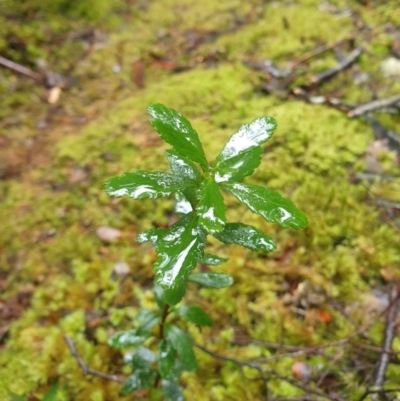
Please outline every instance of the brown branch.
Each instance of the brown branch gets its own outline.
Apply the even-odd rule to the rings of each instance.
[[[358,106],[346,114],[350,117],[356,117],[364,114],[371,111],[377,110],[383,108],[388,107],[397,103],[400,102],[400,94],[398,94],[388,98],[380,99],[375,100],[370,102],[363,105]]]
[[[42,81],[42,75],[31,70],[12,61],[0,56],[0,65],[1,65],[14,71],[20,74],[28,77],[35,80],[35,81],[40,82]]]
[[[244,367],[244,366],[252,368],[258,371],[262,374],[268,374],[274,376],[279,379],[288,383],[304,391],[308,394],[313,394],[327,399],[333,401],[344,401],[346,400],[339,396],[331,396],[316,389],[306,386],[291,378],[284,376],[280,374],[275,371],[261,367],[258,363],[250,361],[244,361],[233,358],[220,355],[198,344],[193,344],[199,349],[216,359],[218,359],[231,362],[239,366]]]
[[[354,180],[359,181],[363,180],[372,181],[378,179],[382,181],[392,181],[396,179],[396,177],[394,176],[386,175],[382,174],[370,173],[356,173],[353,175],[354,179]]]
[[[100,371],[95,370],[87,366],[77,351],[74,343],[71,338],[67,335],[64,335],[64,338],[67,344],[71,354],[77,361],[84,375],[88,375],[87,374],[100,377],[105,379],[108,380],[117,382],[122,383],[124,380],[119,377],[115,375],[107,374]]]
[[[332,68],[324,71],[318,74],[311,79],[311,83],[315,85],[319,84],[323,81],[332,77],[341,71],[348,67],[360,56],[363,51],[363,47],[359,47],[354,50],[342,61]]]
[[[313,50],[308,53],[307,53],[295,60],[290,63],[290,68],[292,69],[296,67],[314,57],[334,48],[338,46],[347,41],[351,41],[354,39],[352,38],[345,38],[347,39],[342,39],[333,43],[329,45],[327,44],[319,46]]]
[[[163,308],[162,313],[161,320],[159,326],[159,338],[160,340],[164,339],[164,329],[165,323],[169,313],[169,305],[167,304],[165,304]]]
[[[164,339],[164,329],[166,320],[169,314],[169,305],[165,304],[162,311],[161,318],[159,325],[159,334],[158,336],[160,342]],[[154,386],[156,389],[159,385],[162,379],[160,373],[158,372],[154,381]]]
[[[369,394],[382,393],[399,392],[400,392],[400,388],[394,388],[392,389],[380,389],[378,390],[374,389],[368,390],[357,400],[359,401],[363,401]]]
[[[396,326],[396,318],[398,313],[399,307],[398,302],[394,302],[388,310],[387,314],[384,340],[382,348],[382,353],[379,360],[374,383],[372,387],[382,388],[385,381],[385,377],[387,369],[389,362],[392,345],[395,334]],[[393,286],[391,293],[391,299],[394,300],[398,298],[400,292],[398,286]],[[378,400],[380,393],[375,393],[372,400]]]

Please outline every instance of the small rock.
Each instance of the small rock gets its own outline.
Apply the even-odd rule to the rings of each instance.
[[[118,230],[114,228],[105,226],[97,228],[96,233],[98,237],[99,238],[104,242],[108,243],[116,241],[122,235],[121,231]]]
[[[381,64],[381,69],[384,75],[388,77],[399,77],[400,75],[400,60],[397,59],[393,57],[391,57],[384,60]]]
[[[86,180],[88,176],[86,172],[86,171],[81,168],[77,167],[75,167],[70,171],[69,178],[68,180],[69,184],[76,184],[82,182]]]
[[[121,261],[115,264],[113,270],[113,274],[117,276],[125,276],[129,274],[130,273],[130,269],[127,263]]]
[[[309,380],[311,372],[310,373],[310,368],[307,363],[298,361],[292,365],[291,370],[294,376],[305,383]]]

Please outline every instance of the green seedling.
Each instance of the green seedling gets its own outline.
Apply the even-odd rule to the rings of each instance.
[[[176,111],[161,104],[154,104],[148,108],[152,125],[163,140],[173,147],[165,152],[172,172],[159,172],[137,171],[109,179],[104,186],[108,195],[114,197],[128,196],[134,199],[168,197],[175,193],[176,201],[175,210],[180,219],[167,229],[155,228],[139,234],[138,243],[150,241],[155,248],[158,258],[154,266],[155,274],[154,296],[159,309],[158,313],[143,308],[137,318],[138,328],[114,334],[109,340],[109,345],[120,349],[135,348],[124,357],[134,371],[122,385],[122,393],[127,394],[137,390],[161,388],[163,398],[168,401],[177,401],[185,399],[179,381],[182,371],[195,371],[198,367],[191,340],[182,329],[168,321],[168,316],[180,317],[199,326],[211,326],[211,319],[205,311],[197,306],[176,306],[184,296],[188,280],[208,288],[223,288],[233,284],[233,277],[227,274],[212,272],[192,272],[198,264],[213,266],[223,263],[227,260],[204,252],[208,234],[225,244],[236,244],[258,252],[272,252],[276,247],[274,240],[253,226],[237,222],[231,223],[226,221],[226,207],[222,193],[228,191],[254,213],[261,215],[266,221],[279,224],[284,228],[303,229],[308,223],[306,215],[291,202],[276,192],[257,185],[242,183],[245,177],[251,175],[261,162],[262,149],[261,145],[270,139],[277,125],[272,117],[257,118],[249,124],[242,125],[236,133],[231,136],[214,162],[208,163],[198,135],[186,118]],[[158,331],[153,330],[158,325]]]

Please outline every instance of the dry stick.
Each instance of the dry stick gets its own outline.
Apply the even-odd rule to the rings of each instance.
[[[279,355],[275,355],[271,357],[257,359],[257,363],[263,363],[268,362],[272,360],[287,357],[295,357],[299,356],[313,353],[322,349],[332,347],[345,345],[350,342],[351,339],[368,331],[380,318],[386,314],[389,310],[400,298],[400,291],[398,291],[394,299],[392,299],[388,306],[381,312],[377,316],[372,322],[361,327],[353,333],[342,339],[330,343],[324,344],[318,346],[306,348],[293,352]]]
[[[314,57],[334,48],[338,46],[347,41],[351,41],[355,38],[345,38],[347,39],[342,39],[333,43],[334,44],[327,45],[323,45],[319,46],[310,52],[302,56],[293,62],[290,66],[291,70],[292,69]]]
[[[343,397],[337,396],[333,397],[326,394],[302,385],[296,381],[287,377],[282,376],[274,371],[260,367],[260,363],[264,363],[284,357],[293,357],[312,353],[320,350],[326,348],[346,345],[352,338],[364,333],[376,323],[381,317],[385,315],[390,308],[400,299],[400,291],[398,291],[396,295],[385,309],[380,313],[378,315],[374,321],[361,327],[356,331],[345,338],[334,342],[325,344],[318,346],[307,348],[290,353],[283,354],[267,358],[263,358],[253,361],[244,361],[216,354],[204,347],[194,343],[195,346],[204,352],[218,359],[232,362],[240,366],[247,366],[257,370],[261,373],[267,373],[273,375],[279,379],[283,380],[305,391],[331,400],[344,401]]]
[[[396,177],[394,176],[380,174],[370,173],[355,173],[354,176],[355,180],[361,181],[359,180],[366,180],[373,181],[379,178],[379,180],[384,181],[392,181],[396,179]]]
[[[0,65],[1,65],[10,69],[18,73],[26,76],[40,82],[42,80],[42,76],[38,73],[35,72],[31,70],[12,61],[0,56]]]
[[[315,386],[319,388],[325,379],[331,371],[332,367],[343,357],[343,350],[341,350],[334,356],[328,365],[324,372],[319,378]]]
[[[392,389],[388,389],[370,390],[366,391],[360,398],[358,401],[362,401],[370,394],[382,393],[382,392],[386,393],[395,392],[400,392],[400,388],[390,388]]]
[[[354,341],[350,341],[350,344],[355,346],[356,347],[371,351],[375,352],[380,353],[382,352],[382,348],[375,346],[373,346],[356,342]],[[398,357],[396,356],[400,354],[400,351],[394,351],[392,350],[388,353],[394,357]]]
[[[396,318],[398,313],[399,307],[398,302],[395,302],[389,309],[387,314],[384,340],[382,348],[382,353],[379,360],[375,381],[372,387],[382,388],[385,381],[385,377],[387,369],[389,362],[391,349],[395,333],[396,327]],[[396,299],[399,295],[399,286],[393,286],[391,297],[392,299]],[[378,400],[380,393],[375,393],[372,398],[374,400]]]
[[[330,69],[324,71],[318,74],[312,78],[311,83],[314,84],[318,84],[327,79],[330,78],[351,65],[361,54],[363,51],[363,47],[359,47],[354,50],[341,62],[336,66]]]
[[[77,351],[74,343],[71,338],[67,335],[65,335],[64,338],[67,343],[68,346],[72,356],[76,359],[78,363],[84,374],[84,375],[89,374],[95,376],[97,376],[108,380],[117,382],[122,383],[124,380],[117,376],[104,373],[93,369],[87,366]]]
[[[400,102],[400,94],[398,94],[387,98],[375,100],[360,106],[358,106],[346,114],[350,117],[354,117],[359,116],[371,111],[377,110],[383,108],[388,107],[399,102]]]
[[[310,388],[297,382],[297,381],[288,377],[282,375],[272,370],[262,368],[256,363],[249,361],[243,361],[233,358],[217,354],[198,344],[193,344],[198,348],[209,355],[217,359],[231,362],[237,365],[242,367],[246,366],[254,369],[258,371],[262,374],[268,374],[272,375],[281,380],[285,381],[290,384],[306,392],[307,393],[316,395],[330,400],[339,401],[345,401],[344,399],[338,396],[330,396],[316,389]]]

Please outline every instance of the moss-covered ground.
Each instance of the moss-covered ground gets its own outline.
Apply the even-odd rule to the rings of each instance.
[[[11,400],[8,390],[32,400],[40,400],[51,384],[59,383],[58,401],[108,401],[152,398],[144,393],[122,398],[119,384],[93,376],[84,376],[62,337],[70,335],[85,362],[92,368],[112,374],[127,373],[120,353],[107,347],[106,340],[114,331],[129,328],[140,306],[155,308],[152,292],[152,264],[157,257],[151,247],[134,242],[139,231],[167,224],[173,220],[173,199],[136,201],[108,199],[101,186],[106,178],[137,169],[168,170],[164,154],[166,147],[149,125],[146,107],[155,101],[176,109],[187,117],[198,132],[210,159],[215,157],[228,137],[241,125],[266,114],[278,120],[278,130],[266,146],[261,166],[249,181],[260,183],[292,199],[308,216],[310,224],[304,231],[281,230],[239,207],[233,198],[227,197],[230,219],[255,224],[278,241],[278,250],[268,256],[211,242],[210,250],[230,260],[214,270],[230,273],[236,281],[232,287],[217,291],[190,286],[184,302],[201,305],[216,321],[210,330],[187,326],[194,340],[218,354],[244,360],[267,358],[278,355],[267,343],[306,347],[338,341],[370,323],[369,329],[354,339],[366,347],[332,345],[319,353],[306,353],[290,358],[273,358],[263,366],[295,381],[291,371],[295,362],[304,362],[314,378],[328,372],[318,385],[311,380],[308,386],[358,401],[372,377],[383,339],[384,319],[377,319],[375,304],[383,299],[372,295],[399,279],[400,247],[395,210],[382,208],[377,199],[400,203],[397,154],[386,147],[373,151],[374,131],[365,119],[350,119],[346,114],[325,105],[310,104],[294,98],[266,94],[258,89],[261,75],[245,66],[246,61],[269,59],[281,67],[322,44],[330,44],[349,37],[365,48],[355,68],[323,84],[320,89],[354,105],[370,101],[372,93],[381,98],[400,92],[400,79],[382,74],[381,63],[389,56],[400,11],[396,1],[374,2],[301,0],[296,2],[163,0],[109,4],[105,0],[92,12],[69,9],[65,1],[60,15],[34,8],[35,1],[15,2],[15,13],[3,18],[0,47],[7,57],[35,69],[35,57],[46,58],[51,69],[66,76],[70,70],[70,81],[55,104],[47,103],[48,92],[40,85],[6,70],[0,70],[1,121],[0,128],[0,314],[0,400]],[[183,383],[188,400],[256,400],[301,398],[305,392],[288,381],[267,374],[270,398],[266,398],[266,385],[257,371],[213,358],[197,349],[200,371],[184,375]],[[304,64],[293,86],[307,82],[311,76],[336,64],[335,53],[328,51]],[[113,227],[122,233],[116,241],[106,242],[97,236],[98,227]],[[400,365],[390,364],[386,374],[387,386],[399,384]],[[399,114],[375,114],[378,119],[393,130],[399,127]],[[116,263],[124,262],[131,272],[123,279],[114,273]],[[369,84],[354,84],[354,73],[368,73]],[[373,182],[356,179],[358,174],[379,171]],[[400,353],[400,341],[396,337],[392,349]],[[87,26],[92,36],[90,41],[84,34]],[[86,1],[88,10],[97,3]],[[381,181],[380,176],[391,176],[391,180]]]

